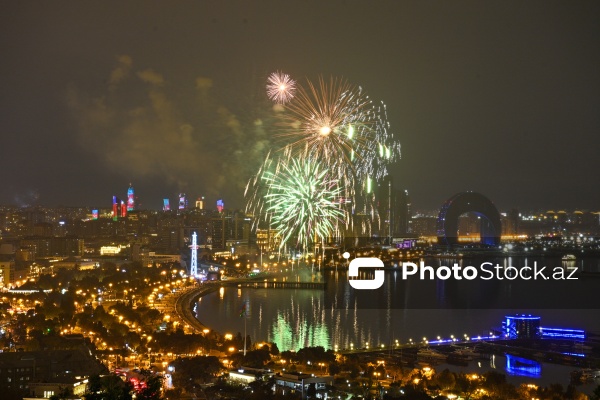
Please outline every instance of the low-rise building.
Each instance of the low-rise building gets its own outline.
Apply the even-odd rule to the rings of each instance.
[[[316,376],[311,374],[295,373],[289,372],[287,373],[279,374],[275,376],[276,387],[276,391],[284,395],[288,393],[292,393],[300,395],[302,399],[306,398],[310,387],[313,385],[316,392],[325,391],[328,385],[333,386],[333,376]]]
[[[239,369],[229,371],[229,382],[233,383],[244,384],[246,385],[257,380],[267,380],[274,376],[274,372],[270,370],[252,368],[244,367],[237,368]]]
[[[10,352],[0,353],[0,394],[3,389],[21,392],[24,397],[38,397],[47,394],[62,385],[80,389],[79,386],[83,380],[91,375],[107,372],[105,367],[92,355],[86,347],[75,350],[58,350],[23,352]]]
[[[33,400],[48,399],[53,396],[59,396],[64,393],[68,396],[69,399],[81,399],[86,391],[88,381],[87,377],[73,377],[75,378],[57,379],[53,382],[29,382],[29,395],[22,400]]]

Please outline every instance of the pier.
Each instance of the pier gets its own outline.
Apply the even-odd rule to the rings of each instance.
[[[315,289],[324,290],[326,287],[326,283],[322,282],[304,282],[282,281],[268,281],[258,282],[254,281],[252,282],[244,282],[237,285],[240,288],[251,288],[260,289],[264,288],[277,289]]]

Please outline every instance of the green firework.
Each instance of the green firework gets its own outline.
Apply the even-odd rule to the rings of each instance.
[[[291,158],[279,164],[275,172],[267,171],[261,176],[266,189],[264,199],[266,211],[270,217],[271,226],[277,230],[281,236],[280,248],[287,243],[292,245],[295,238],[295,244],[306,250],[312,241],[322,241],[333,235],[338,228],[338,223],[343,220],[344,214],[340,202],[341,189],[326,166],[322,165],[310,158]]]

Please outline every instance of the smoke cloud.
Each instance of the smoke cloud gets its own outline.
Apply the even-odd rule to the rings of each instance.
[[[109,88],[112,90],[116,89],[117,85],[128,76],[132,67],[133,63],[132,58],[126,55],[121,56],[117,57],[118,65],[112,72],[109,79]]]
[[[200,76],[186,86],[185,82],[172,81],[152,69],[133,70],[133,61],[130,56],[122,55],[117,58],[117,66],[109,73],[108,86],[104,93],[85,93],[72,86],[68,92],[68,105],[77,124],[77,139],[85,149],[98,155],[111,170],[127,172],[127,177],[133,181],[139,178],[157,179],[156,184],[160,187],[162,182],[166,190],[184,191],[193,196],[203,194],[215,197],[223,197],[228,204],[243,207],[243,190],[248,180],[256,171],[270,147],[270,139],[265,126],[274,112],[270,106],[261,107],[253,104],[242,107],[238,104],[228,106],[215,95],[213,79]],[[175,90],[176,83],[185,88]],[[234,109],[244,109],[242,113],[235,113]]]

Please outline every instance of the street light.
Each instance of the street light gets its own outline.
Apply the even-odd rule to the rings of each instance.
[[[377,383],[378,383],[379,378],[381,375],[381,373],[379,372],[374,372],[373,374],[376,379]]]

